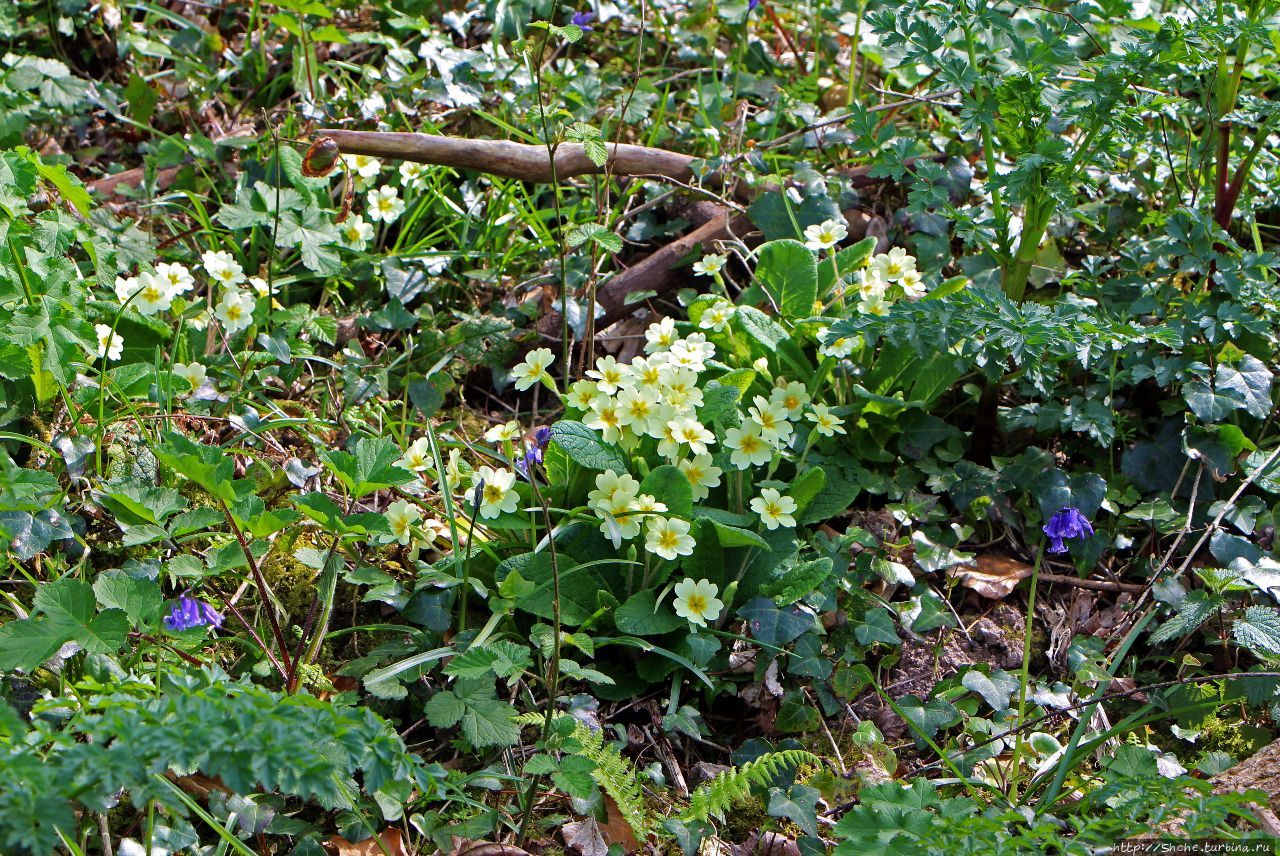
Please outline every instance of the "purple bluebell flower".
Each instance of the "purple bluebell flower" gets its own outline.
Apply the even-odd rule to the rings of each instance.
[[[516,463],[516,468],[523,477],[530,478],[530,472],[534,467],[543,463],[545,450],[552,435],[551,427],[538,428],[534,435],[534,444],[526,444],[524,455]]]
[[[164,619],[165,626],[171,631],[178,632],[201,626],[221,627],[223,622],[223,615],[216,611],[207,603],[187,595],[183,595]]]
[[[749,0],[748,5],[748,11],[754,11],[760,4],[762,0]]]
[[[1049,553],[1061,553],[1068,552],[1063,539],[1083,539],[1093,535],[1094,531],[1089,521],[1075,507],[1064,507],[1054,514],[1043,527],[1044,534],[1050,539]]]
[[[587,11],[585,12],[576,12],[572,17],[570,23],[578,27],[584,32],[590,32],[594,30],[590,24],[596,17],[594,12]]]

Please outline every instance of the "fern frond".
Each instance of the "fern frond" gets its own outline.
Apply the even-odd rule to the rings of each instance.
[[[606,743],[602,732],[595,730],[575,719],[573,737],[583,748],[576,753],[591,760],[596,765],[590,774],[598,786],[612,798],[622,816],[635,833],[637,840],[644,841],[656,831],[656,826],[647,809],[637,772],[631,762],[611,743]],[[545,716],[540,713],[524,713],[515,718],[520,726],[541,726]],[[562,713],[557,718],[570,716]]]
[[[690,803],[683,816],[685,820],[708,820],[711,815],[722,817],[724,812],[735,803],[748,798],[753,787],[766,785],[784,769],[809,764],[822,763],[817,755],[803,750],[789,749],[766,754],[735,769],[724,772],[700,786],[691,794]]]

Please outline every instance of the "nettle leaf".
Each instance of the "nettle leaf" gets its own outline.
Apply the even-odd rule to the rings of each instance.
[[[1245,610],[1244,616],[1233,621],[1232,633],[1238,643],[1258,655],[1269,658],[1280,657],[1280,610],[1271,607],[1253,606]]]
[[[0,671],[21,670],[25,672],[32,672],[53,656],[68,639],[62,627],[46,617],[10,620],[0,627]]]
[[[353,443],[354,454],[343,451],[321,451],[319,457],[326,466],[350,492],[353,498],[358,499],[380,489],[401,485],[413,480],[413,473],[392,465],[401,455],[399,448],[389,437],[361,437]]]
[[[1221,608],[1224,602],[1221,597],[1210,595],[1202,589],[1197,589],[1186,596],[1178,608],[1177,613],[1152,633],[1150,638],[1153,644],[1158,644],[1184,636],[1194,631]]]
[[[622,238],[602,225],[591,222],[591,224],[582,224],[575,226],[568,231],[565,237],[567,243],[572,249],[589,242],[593,243],[610,253],[620,253],[623,247]]]
[[[1238,399],[1249,414],[1257,418],[1264,419],[1270,415],[1272,409],[1271,394],[1273,375],[1263,362],[1250,354],[1245,354],[1236,365],[1219,364],[1215,376],[1215,385],[1217,389]]]
[[[532,664],[529,649],[519,644],[498,639],[480,647],[471,648],[454,658],[444,669],[447,674],[461,678],[481,678],[492,673],[508,681],[530,668]]]
[[[813,314],[818,290],[818,269],[815,254],[800,242],[792,239],[783,239],[769,242],[759,248],[757,258],[756,277],[778,306],[783,317],[792,320],[809,317]]]
[[[439,691],[428,700],[424,710],[429,723],[435,728],[448,728],[460,724],[464,737],[476,748],[513,745],[519,741],[519,728],[516,722],[514,708],[497,698],[495,679],[491,677],[459,679],[452,689]]]
[[[594,470],[613,470],[619,474],[627,472],[627,461],[622,452],[614,446],[603,441],[598,433],[581,422],[570,420],[562,420],[552,425],[552,439],[565,453],[573,461],[583,467]]]

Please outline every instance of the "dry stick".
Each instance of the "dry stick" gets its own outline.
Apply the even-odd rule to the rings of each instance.
[[[1079,588],[1101,591],[1126,592],[1140,594],[1146,590],[1144,585],[1133,583],[1124,583],[1101,580],[1086,579],[1065,575],[1042,573],[1038,577],[1042,581]]]

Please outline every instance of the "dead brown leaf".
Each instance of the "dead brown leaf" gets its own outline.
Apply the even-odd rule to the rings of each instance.
[[[609,845],[605,842],[595,818],[589,816],[581,821],[565,823],[560,830],[566,846],[577,852],[581,856],[607,856]]]
[[[339,856],[386,856],[387,852],[393,856],[412,856],[407,848],[400,830],[393,827],[385,830],[379,835],[354,843],[334,834],[327,841],[327,849]]]
[[[607,845],[618,844],[625,853],[633,853],[639,850],[641,845],[631,827],[622,814],[614,799],[606,793],[605,797],[606,821],[598,826],[600,834]]]
[[[961,584],[971,589],[981,596],[998,601],[1009,595],[1020,581],[1031,575],[1032,566],[1005,556],[986,554],[976,557],[972,562],[955,566],[948,571],[949,575],[957,578]]]

